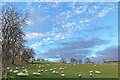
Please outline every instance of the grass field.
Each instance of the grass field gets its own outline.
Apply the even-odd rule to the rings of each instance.
[[[118,78],[118,64],[116,63],[108,63],[100,65],[101,64],[75,64],[59,63],[55,63],[39,62],[35,62],[34,65],[30,64],[32,65],[28,65],[24,66],[27,70],[29,74],[29,76],[27,77],[19,77],[15,75],[17,74],[9,73],[8,73],[7,77],[10,78],[78,78],[78,74],[82,74],[82,78]],[[33,76],[33,74],[31,73],[36,72],[39,70],[48,70],[48,72],[43,71],[42,73],[41,71],[41,76]],[[94,72],[92,77],[89,76],[89,75],[89,71],[100,71],[103,73],[101,74],[96,74]],[[53,74],[52,71],[49,70],[52,68],[58,68],[54,71],[58,71],[60,73],[56,74]],[[61,77],[60,74],[61,76],[61,71],[64,71],[65,77]],[[42,68],[38,68],[37,66],[40,65],[46,65]],[[60,67],[64,67],[62,68],[66,67],[67,68],[63,70],[59,70]],[[23,69],[21,67],[23,66],[17,66],[22,69],[19,70],[19,72],[22,72]],[[15,66],[12,66],[12,69],[15,70]],[[47,66],[47,64],[50,64],[50,66]],[[93,66],[96,65],[96,67]]]

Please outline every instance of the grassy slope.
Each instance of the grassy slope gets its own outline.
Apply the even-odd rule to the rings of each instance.
[[[116,78],[118,77],[117,73],[118,75],[118,65],[114,65],[110,63],[101,65],[99,64],[95,64],[98,66],[94,67],[94,64],[75,64],[77,65],[69,64],[66,65],[66,64],[53,63],[49,66],[45,65],[49,63],[42,62],[40,63],[41,62],[36,62],[36,64],[37,64],[41,63],[39,64],[44,65],[46,66],[40,69],[34,65],[26,66],[28,65],[24,66],[28,71],[29,75],[29,76],[25,78],[61,78],[60,73],[62,70],[59,70],[60,65],[61,67],[65,67],[66,66],[67,68],[63,70],[65,74],[65,77],[63,78],[78,78],[78,74],[82,74],[82,77],[85,78],[90,78],[89,76],[89,72],[90,70],[94,71],[98,70],[102,71],[102,74],[93,74],[93,77],[91,78]],[[33,72],[37,72],[38,68],[39,70],[43,69],[43,70],[47,69],[49,71],[47,72],[41,72],[41,76],[33,76],[32,74]],[[15,75],[16,74],[9,73],[8,74],[8,78],[22,78]],[[58,69],[54,70],[59,72],[58,76],[57,74],[52,74],[52,71],[51,73],[50,68],[55,68],[55,67]],[[21,72],[22,72],[22,68],[21,70],[18,71]]]

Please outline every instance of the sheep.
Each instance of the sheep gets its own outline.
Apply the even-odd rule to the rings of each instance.
[[[65,74],[63,73],[65,72],[61,71],[62,74]]]
[[[58,72],[55,73],[58,74]]]
[[[21,68],[24,69],[24,67]]]
[[[38,76],[40,76],[42,74],[34,72],[33,75]]]
[[[68,67],[63,67],[66,69]]]
[[[38,66],[38,68],[41,68],[41,66]]]
[[[43,72],[43,70],[40,71]]]
[[[18,70],[16,70],[12,73],[18,73]]]
[[[45,70],[46,73],[48,70]]]
[[[61,66],[59,69],[62,70]]]
[[[96,65],[93,66],[96,67]]]
[[[82,76],[83,75],[79,74],[78,77],[81,78]]]
[[[50,66],[50,64],[47,64],[47,66]]]
[[[53,69],[50,69],[50,71],[53,71]]]
[[[9,68],[11,67],[7,67],[7,70],[11,69]]]
[[[61,74],[61,77],[64,77],[65,75],[66,74]]]
[[[12,71],[14,70],[9,70],[10,73],[14,72]]]
[[[90,77],[92,77],[92,73],[90,73]]]
[[[93,73],[93,71],[89,71],[89,73]]]
[[[16,70],[19,70],[18,66],[17,68],[16,66]]]
[[[26,72],[28,70],[24,69],[23,72]]]
[[[54,74],[55,74],[55,71],[51,72]]]
[[[95,74],[101,74],[101,71],[95,71]]]
[[[38,74],[39,73],[42,71],[38,70]]]
[[[28,76],[28,73],[24,73],[20,72],[22,73],[17,73],[17,76]]]
[[[53,69],[56,70],[56,68]]]

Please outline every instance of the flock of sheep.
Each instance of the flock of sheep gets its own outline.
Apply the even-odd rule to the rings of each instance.
[[[58,68],[51,68],[48,70],[42,70],[42,68],[46,66],[44,65],[33,64],[33,65],[37,65],[35,66],[39,68],[38,69],[37,72],[33,72],[33,74],[31,75],[36,76],[40,76],[43,71],[48,72],[49,71],[53,74],[61,74],[61,77],[65,77],[65,74],[63,70],[67,68],[68,67],[61,67],[58,69],[62,71],[60,73],[57,71],[55,70]],[[23,66],[22,68],[22,72],[19,73],[18,69],[19,70],[21,69],[17,67],[16,66],[15,70],[10,69],[10,67],[7,67],[7,70],[11,73],[13,73],[17,75],[18,76],[23,76],[21,77],[28,76],[29,75],[27,69],[26,70]],[[94,72],[93,71],[89,71],[89,75],[91,78]],[[101,74],[101,71],[95,71],[95,74]],[[78,74],[78,77],[81,78],[82,78],[82,74]],[[50,66],[50,64],[45,65],[47,66]],[[93,66],[96,67],[96,65]],[[74,63],[73,65],[75,65]],[[40,68],[41,70],[39,70]],[[67,65],[67,64],[66,63],[66,65]]]

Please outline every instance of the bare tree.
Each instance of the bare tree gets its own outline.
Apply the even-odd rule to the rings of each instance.
[[[92,63],[91,62],[90,58],[86,58],[85,61],[86,64]]]
[[[82,64],[82,59],[78,59],[78,63],[81,64]]]
[[[66,62],[65,58],[61,58],[61,62],[60,60],[61,63],[66,63]]]

